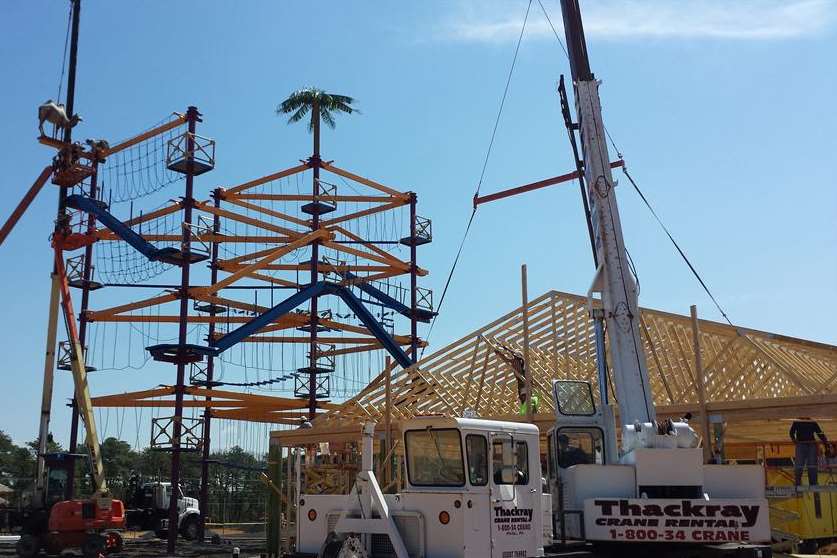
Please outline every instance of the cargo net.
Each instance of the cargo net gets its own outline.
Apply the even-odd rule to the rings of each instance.
[[[117,204],[145,197],[159,191],[169,185],[183,179],[185,175],[169,170],[166,165],[166,155],[168,142],[184,133],[186,127],[185,123],[171,129],[154,135],[130,147],[108,156],[105,163],[99,165],[98,179],[103,191],[102,199],[110,204]],[[147,132],[179,118],[174,114],[149,127]]]
[[[95,267],[97,278],[100,282],[113,284],[140,283],[145,282],[162,274],[173,267],[172,265],[156,261],[151,261],[129,244],[118,239],[109,238],[96,242],[95,257]],[[182,211],[176,212],[139,223],[130,228],[151,242],[158,248],[171,247],[179,247],[182,230]],[[135,216],[132,208],[129,212],[126,221],[136,217],[142,217],[142,212]],[[171,206],[167,204],[161,207]]]
[[[239,240],[219,243],[219,258],[225,273],[236,269],[222,264],[248,254],[265,253],[282,245],[285,234],[282,229],[304,234],[310,231],[306,223],[312,216],[301,210],[312,192],[312,174],[310,170],[247,189],[241,199],[248,205],[237,205],[230,199],[221,202],[221,208],[241,216],[239,220],[225,217],[220,220],[220,232],[225,237]],[[258,334],[271,340],[252,340],[240,343],[224,352],[215,362],[214,381],[227,386],[262,392],[267,391],[293,396],[298,369],[309,366],[310,345],[298,340],[311,334],[303,328],[289,328]],[[337,223],[346,233],[335,230],[335,241],[356,250],[370,252],[364,241],[403,261],[409,261],[410,249],[399,241],[410,234],[409,206],[401,206],[378,212],[371,211],[383,204],[364,201],[339,201],[333,211],[324,214],[320,219],[331,220],[355,214],[362,214]],[[235,318],[254,317],[259,309],[271,308],[311,281],[307,264],[311,259],[311,247],[305,246],[287,254],[257,272],[260,277],[241,281],[240,284],[260,285],[251,291],[227,291],[223,294],[245,304],[239,307],[225,306],[220,315],[231,319],[216,324],[215,335],[221,335],[241,325]],[[386,352],[377,347],[358,344],[358,351],[336,354],[333,361],[334,371],[330,373],[330,398],[341,399],[353,396],[385,365]],[[408,331],[407,320],[368,296],[355,286],[352,290],[391,335]],[[340,297],[327,296],[319,298],[319,318],[350,325],[366,327]],[[318,256],[323,264],[381,267],[381,263],[321,245]],[[410,304],[409,277],[401,275],[367,282],[406,305]],[[359,196],[378,195],[361,185],[330,174],[321,178],[321,191],[330,190],[338,195]],[[356,333],[331,329],[318,334],[325,338],[357,337]],[[318,278],[341,283],[342,276],[332,271]],[[353,271],[361,280],[382,270]],[[325,350],[354,347],[335,342],[336,347],[326,347],[331,341],[322,344]],[[297,312],[308,312],[309,304],[298,307]],[[289,195],[293,199],[274,199],[276,195]],[[255,258],[238,263],[251,263]]]

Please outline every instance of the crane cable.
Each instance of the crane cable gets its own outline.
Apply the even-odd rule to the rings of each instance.
[[[668,237],[681,257],[727,323],[732,326],[734,325],[699,273],[656,212],[627,169],[627,165],[623,164],[621,169],[652,215]],[[550,18],[541,0],[537,0],[539,5],[551,28],[556,39],[569,61],[569,54]],[[617,145],[607,127],[603,123],[603,128],[608,140],[615,151],[619,159],[624,162],[623,154]],[[631,271],[637,284],[637,289],[639,292],[639,279],[636,267],[626,246],[626,253]]]
[[[508,94],[512,77],[530,12],[533,0],[529,0],[507,77],[504,90],[494,124],[481,172],[475,192],[474,199],[478,197],[483,182],[506,99]],[[434,316],[431,322],[425,341],[428,341],[441,309],[463,250],[466,241],[476,214],[477,207],[475,204],[467,222],[464,233],[448,275]],[[420,353],[421,359],[428,344],[425,344]]]

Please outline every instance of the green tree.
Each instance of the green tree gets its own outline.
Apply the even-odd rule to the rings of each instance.
[[[319,158],[320,134],[320,121],[324,122],[332,129],[336,125],[334,115],[339,112],[351,114],[359,111],[351,105],[356,101],[352,97],[330,93],[314,87],[307,87],[294,92],[277,107],[277,114],[290,114],[288,123],[301,122],[310,112],[309,129],[314,135],[314,154]]]

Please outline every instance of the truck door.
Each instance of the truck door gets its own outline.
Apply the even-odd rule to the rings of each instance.
[[[533,467],[531,463],[532,459],[539,459],[538,455],[530,456],[527,442],[505,434],[494,434],[491,440],[491,520],[492,558],[523,558],[535,555],[535,550],[542,545],[540,532],[535,530],[535,526],[540,524],[540,502],[535,502],[535,498],[540,498],[540,491],[535,488],[541,481],[539,471],[540,467]]]
[[[481,557],[489,557],[491,553],[492,521],[492,507],[489,483],[489,447],[488,438],[483,433],[465,433],[465,442],[469,489],[464,496],[466,531],[465,538],[466,556]]]

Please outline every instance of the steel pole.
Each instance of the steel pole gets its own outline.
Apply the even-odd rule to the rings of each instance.
[[[411,240],[410,247],[411,263],[410,270],[411,292],[411,353],[410,358],[413,363],[417,362],[418,354],[417,313],[417,216],[416,212],[417,206],[417,196],[414,192],[410,192],[410,234]]]
[[[44,371],[44,383],[42,389],[42,403],[39,433],[38,465],[37,470],[40,475],[45,470],[43,456],[46,451],[49,431],[55,364],[55,351],[57,332],[58,308],[60,293],[60,281],[54,263],[51,278],[50,307],[48,311],[47,336],[47,349],[45,354]],[[81,4],[80,0],[72,0],[72,12],[71,35],[66,107],[67,116],[72,118],[74,107],[75,88],[77,64],[78,38]],[[67,187],[60,187],[57,212],[54,231],[58,234],[66,225],[66,207]],[[64,141],[69,144],[72,140],[72,127],[68,126],[64,131]],[[71,458],[70,462],[72,466],[68,473],[69,478],[74,478],[74,463]],[[75,395],[72,402],[75,404]],[[36,480],[36,487],[38,482],[43,482]]]
[[[309,420],[313,420],[316,414],[317,403],[316,396],[318,312],[318,297],[314,296],[311,300],[310,309],[310,328],[309,375]],[[313,195],[314,211],[312,217],[312,231],[318,231],[320,222],[317,204],[319,193],[319,181],[321,160],[320,155],[320,125],[319,104],[315,101],[312,108],[313,134],[313,155],[311,159],[313,170],[312,191]],[[314,285],[318,279],[319,240],[314,240],[312,244],[312,253],[310,265],[310,284]]]
[[[190,253],[192,210],[194,204],[193,193],[194,171],[194,136],[197,122],[200,116],[196,107],[189,106],[186,114],[189,135],[186,144],[186,153],[188,161],[183,209],[184,221],[182,233],[181,249],[182,255],[180,297],[180,315],[178,342],[177,379],[175,390],[175,414],[173,422],[171,476],[171,493],[169,503],[169,518],[167,548],[169,554],[174,552],[178,530],[178,502],[180,478],[181,442],[186,357],[185,346],[187,342],[190,268]]]
[[[210,407],[206,407],[204,411],[203,438],[199,500],[201,540],[205,538],[205,525],[208,509],[208,485],[210,445],[211,439],[210,435],[211,411]],[[210,285],[218,282],[218,264],[219,245],[217,241],[213,241],[211,252],[211,278]],[[206,378],[208,388],[212,388],[214,376],[214,357],[209,356],[207,361]],[[213,233],[217,236],[221,229],[220,217],[216,214],[213,218]],[[215,322],[211,322],[208,327],[208,345],[212,344],[215,331]],[[219,188],[213,192],[214,206],[220,209],[221,189]],[[210,315],[215,316],[215,304],[210,302]],[[207,401],[212,400],[208,396]],[[218,293],[209,293],[213,295]]]
[[[87,367],[87,350],[86,341],[88,321],[86,314],[89,308],[90,285],[92,274],[93,242],[85,246],[83,265],[83,272],[82,297],[79,315],[79,342],[84,354],[84,362]],[[70,454],[76,453],[77,447],[79,420],[79,411],[76,399],[73,397],[72,405],[70,441],[68,449]],[[89,195],[91,199],[96,199],[98,191],[97,174],[99,162],[97,158],[93,163],[94,172],[91,178]],[[96,217],[92,214],[88,214],[87,230],[86,234],[92,236],[96,230]],[[67,479],[66,498],[71,499],[74,492],[74,474]]]

